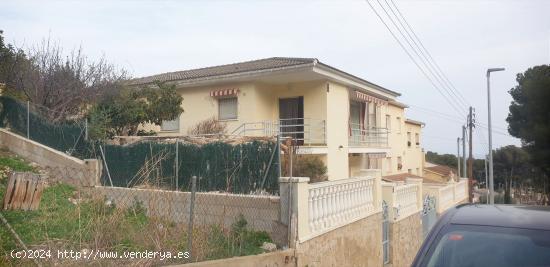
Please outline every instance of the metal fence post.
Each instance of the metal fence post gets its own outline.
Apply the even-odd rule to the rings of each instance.
[[[195,202],[196,185],[196,181],[197,177],[196,176],[192,176],[191,181],[192,185],[191,186],[190,207],[189,214],[188,235],[188,251],[191,256],[193,255],[192,252],[193,229],[194,206]]]
[[[88,138],[88,120],[86,117],[85,122],[85,131],[84,140],[86,140],[87,142]]]
[[[281,176],[281,171],[282,173],[281,166],[281,148],[280,144],[281,144],[280,136],[281,135],[277,134],[277,155],[278,173],[278,177],[276,178],[280,178]]]
[[[30,101],[27,101],[27,139],[30,139]]]
[[[176,139],[175,156],[175,183],[176,191],[179,191],[179,156],[178,149],[179,145],[179,141],[180,140]]]

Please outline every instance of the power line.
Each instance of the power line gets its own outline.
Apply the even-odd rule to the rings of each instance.
[[[397,30],[401,36],[420,60],[420,61],[424,66],[427,71],[434,77],[436,82],[437,82],[445,89],[447,93],[449,93],[450,98],[452,101],[453,97],[450,95],[449,91],[442,83],[434,73],[425,60],[416,50],[409,40],[401,30],[401,28],[397,25],[392,17],[387,11],[384,7],[379,0],[376,0],[378,4],[382,9],[392,24]],[[451,103],[453,107],[454,108],[458,107],[458,113],[460,113],[460,109],[465,107],[461,107],[457,102],[454,102],[450,101],[450,105]],[[405,28],[403,30],[408,33]],[[391,10],[392,12],[393,14],[393,10]],[[389,4],[388,7],[390,7]]]
[[[439,65],[432,56],[430,52],[429,52],[423,44],[419,37],[418,37],[413,29],[399,9],[393,0],[390,0],[393,5],[398,13],[414,36],[422,48],[424,50],[435,66],[435,69],[439,71],[440,72],[444,79],[442,80],[446,81],[448,86],[453,89],[457,96],[460,101],[467,106],[471,106],[466,99],[454,85],[443,71]]]
[[[366,1],[367,3],[373,11],[393,37],[403,50],[425,77],[431,84],[445,99],[455,110],[459,114],[463,113],[454,105],[454,104],[441,90],[433,81],[430,77],[418,63],[395,34],[390,28],[388,25],[371,3],[367,0]]]
[[[457,102],[462,108],[466,108],[470,105],[465,100],[461,99],[457,93],[453,89],[445,80],[434,65],[426,55],[416,41],[418,39],[419,43],[421,43],[419,39],[410,25],[406,23],[409,27],[408,28],[400,21],[402,20],[406,22],[406,20],[403,15],[399,10],[393,0],[391,2],[397,11],[398,15],[394,10],[388,2],[387,0],[384,0],[391,12],[395,17],[411,41],[413,42],[414,46],[410,43],[406,37],[399,31],[411,47],[415,53],[422,61],[426,67],[439,83],[449,94],[452,98],[451,93],[458,100]],[[417,38],[412,37],[409,31]],[[394,22],[394,26],[399,29],[399,28]],[[392,22],[393,22],[390,16],[386,13]],[[415,51],[417,50],[421,53],[419,54]]]

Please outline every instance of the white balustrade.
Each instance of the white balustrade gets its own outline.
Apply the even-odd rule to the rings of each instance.
[[[457,203],[463,201],[467,196],[467,186],[468,188],[467,180],[465,180],[461,179],[461,181],[455,184],[455,197],[454,202]]]
[[[397,213],[395,215],[395,219],[399,218],[403,218],[408,216],[414,213],[418,212],[419,207],[418,198],[419,185],[415,184],[408,184],[406,185],[399,185],[395,186],[394,190],[395,198],[394,206],[397,210]]]
[[[366,217],[375,212],[375,204],[374,194],[375,178],[353,178],[349,179],[309,184],[308,195],[309,221],[308,221],[310,233],[313,234],[335,228],[355,220]]]
[[[451,184],[440,188],[440,210],[444,211],[445,210],[454,205],[454,189],[455,189],[453,184]]]

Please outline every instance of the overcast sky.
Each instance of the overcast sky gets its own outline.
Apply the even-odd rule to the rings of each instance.
[[[80,45],[90,57],[97,58],[102,55],[115,64],[128,70],[133,77],[275,56],[302,57],[314,57],[325,63],[401,93],[400,100],[412,106],[407,112],[407,117],[425,122],[423,146],[426,150],[456,154],[456,139],[461,133],[461,120],[465,122],[466,108],[459,115],[423,75],[397,43],[365,1],[132,1],[118,1],[114,3],[106,1],[47,1],[3,1],[0,5],[0,26],[7,41],[21,47],[32,46],[48,35],[68,50]],[[498,132],[494,134],[494,147],[511,144],[520,145],[519,140],[505,135],[507,124],[505,120],[511,99],[507,91],[515,85],[515,75],[533,65],[550,64],[550,1],[411,1],[393,0],[430,53],[456,88],[476,110],[478,123],[487,124],[487,104],[485,71],[489,67],[505,67],[507,71],[492,74],[493,124]],[[474,154],[479,157],[487,152],[487,131],[481,128],[474,135]],[[386,16],[376,1],[370,1],[381,14]]]

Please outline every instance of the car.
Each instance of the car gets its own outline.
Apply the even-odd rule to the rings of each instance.
[[[500,267],[525,266],[550,266],[550,207],[546,206],[462,204],[447,211],[433,227],[421,246],[411,266],[416,267],[424,266],[431,267],[487,267],[496,266]]]

